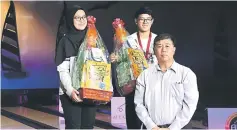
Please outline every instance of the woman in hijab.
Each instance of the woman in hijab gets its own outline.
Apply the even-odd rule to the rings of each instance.
[[[72,83],[71,79],[72,73],[71,71],[80,46],[83,41],[85,36],[86,36],[87,26],[87,18],[86,13],[83,8],[82,8],[78,6],[74,6],[68,10],[66,14],[66,20],[68,31],[69,29],[68,33],[63,36],[60,40],[57,46],[55,60],[57,66],[57,70],[59,73],[60,81],[61,81],[60,85],[60,89],[59,93],[62,106],[64,113],[64,114],[66,129],[93,129],[94,124],[95,122],[95,118],[96,110],[95,105],[88,105],[83,103],[79,96],[79,92],[75,89],[72,87]]]

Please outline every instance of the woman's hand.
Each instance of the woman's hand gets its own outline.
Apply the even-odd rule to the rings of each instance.
[[[118,57],[119,56],[115,55],[115,53],[112,53],[110,56],[110,59],[112,63],[113,63],[118,61]]]
[[[76,90],[74,88],[71,94],[71,99],[75,102],[82,102],[82,100],[79,96],[79,92]]]

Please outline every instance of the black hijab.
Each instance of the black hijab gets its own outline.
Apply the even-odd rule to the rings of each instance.
[[[66,17],[66,26],[68,30],[68,32],[63,36],[59,42],[57,48],[56,46],[56,50],[55,61],[57,66],[63,62],[66,58],[69,58],[73,56],[76,56],[78,52],[79,48],[85,37],[87,29],[87,27],[83,30],[78,30],[74,27],[73,20],[75,14],[78,10],[82,10],[86,12],[82,7],[75,5],[67,11],[66,12],[65,19]]]

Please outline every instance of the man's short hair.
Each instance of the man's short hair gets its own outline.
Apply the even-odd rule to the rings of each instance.
[[[171,34],[165,33],[163,33],[155,37],[153,45],[154,44],[154,46],[153,46],[155,49],[155,46],[157,42],[165,39],[170,39],[173,43],[174,46],[176,46],[176,42],[174,38]]]
[[[152,11],[149,7],[145,6],[146,7],[141,7],[140,9],[136,11],[135,15],[135,19],[136,19],[140,16],[139,15],[143,14],[147,14],[152,16],[153,18]]]

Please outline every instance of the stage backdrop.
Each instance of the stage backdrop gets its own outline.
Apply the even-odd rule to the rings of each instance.
[[[28,75],[17,78],[8,78],[4,76],[2,71],[1,80],[1,89],[33,89],[58,88],[59,81],[54,62],[55,44],[56,39],[57,27],[61,15],[62,7],[62,2],[40,2],[36,1],[22,2],[14,2],[15,7],[17,31],[18,36],[18,40],[21,62],[20,62],[24,70]],[[10,3],[9,1],[1,1],[1,35],[7,13]],[[5,54],[8,56],[11,54]]]

